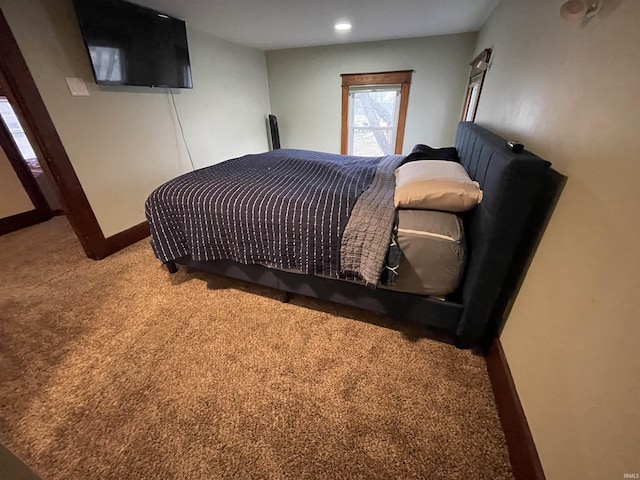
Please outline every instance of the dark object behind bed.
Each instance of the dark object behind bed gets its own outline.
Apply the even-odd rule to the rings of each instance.
[[[515,154],[507,148],[504,139],[473,123],[461,122],[458,127],[455,143],[460,159],[472,178],[480,183],[484,196],[482,203],[464,219],[469,256],[466,272],[459,290],[444,302],[434,298],[370,288],[346,282],[270,269],[259,265],[244,265],[229,261],[197,262],[185,257],[178,262],[199,269],[277,288],[287,292],[311,296],[412,320],[445,330],[454,335],[458,346],[469,347],[480,342],[501,289],[550,164],[529,152]]]
[[[270,130],[271,150],[276,150],[281,148],[280,141],[279,130],[277,120],[277,116],[270,114],[268,116],[269,132]]]
[[[406,157],[406,161],[419,160],[446,160],[459,162],[458,150],[454,147],[435,148],[422,144],[416,144],[411,153]]]

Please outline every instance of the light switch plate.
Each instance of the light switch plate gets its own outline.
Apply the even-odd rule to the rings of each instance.
[[[66,81],[69,89],[72,96],[89,96],[88,90],[82,78],[72,77],[66,77]]]

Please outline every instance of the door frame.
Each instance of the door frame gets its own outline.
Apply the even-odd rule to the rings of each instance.
[[[24,161],[5,124],[0,119],[0,147],[10,163],[33,205],[34,209],[7,217],[0,219],[0,235],[7,233],[48,220],[53,216],[51,209],[28,166]],[[2,73],[0,70],[0,95],[5,96],[5,90]]]
[[[4,79],[5,95],[19,112],[21,122],[38,157],[39,163],[53,182],[67,217],[87,256],[92,259],[101,259],[149,235],[149,225],[144,222],[110,237],[105,237],[72,165],[18,45],[3,13],[0,8],[0,70]]]

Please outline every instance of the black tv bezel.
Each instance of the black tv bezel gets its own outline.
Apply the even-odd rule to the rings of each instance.
[[[86,38],[83,22],[77,12],[77,5],[81,2],[89,0],[73,0],[74,11],[81,35],[85,51],[87,55],[94,79],[97,85],[132,87],[161,88],[182,89],[193,89],[193,79],[191,69],[191,64],[190,51],[186,26],[186,21],[177,17],[168,14],[145,6],[140,5],[124,0],[107,0],[113,3],[123,3],[135,8],[145,11],[148,15],[163,16],[172,20],[180,22],[184,28],[187,47],[186,53],[189,67],[191,73],[189,77],[190,82],[190,86],[178,86],[158,84],[148,84],[124,82],[102,81],[98,80],[88,44]]]

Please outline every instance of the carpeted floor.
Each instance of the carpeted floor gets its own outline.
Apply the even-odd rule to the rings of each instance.
[[[170,277],[153,256],[147,239],[99,263],[86,259],[64,217],[0,237],[0,407],[0,441],[45,479],[302,479],[513,478],[483,358],[427,338],[425,329],[358,310],[296,296],[286,305],[275,290],[184,270]]]

